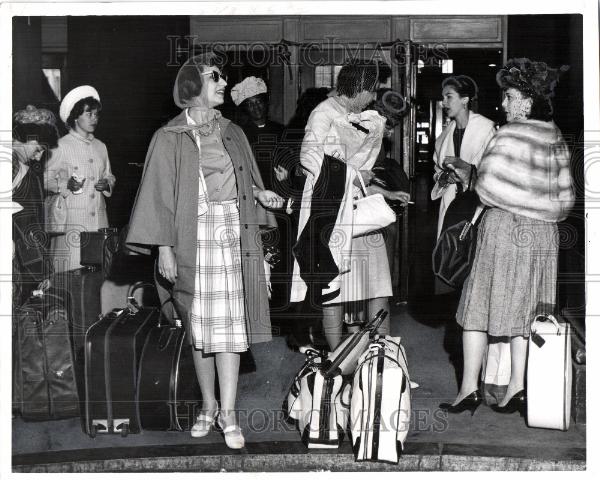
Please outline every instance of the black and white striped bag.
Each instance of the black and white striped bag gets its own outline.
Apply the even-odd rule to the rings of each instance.
[[[373,342],[359,360],[354,375],[350,410],[352,443],[356,461],[380,461],[397,463],[401,455],[410,425],[411,409],[410,382],[404,348],[400,344],[400,337],[385,336]]]
[[[286,401],[285,409],[289,418],[297,421],[303,443],[309,448],[338,448],[342,442],[347,425],[349,416],[350,384],[340,375],[325,377],[320,370],[323,358],[318,352],[308,351],[306,362],[296,376],[292,385]]]

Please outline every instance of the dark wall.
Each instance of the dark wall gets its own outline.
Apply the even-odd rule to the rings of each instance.
[[[67,63],[69,84],[64,87],[65,92],[78,85],[90,84],[98,90],[103,106],[99,127],[96,134],[107,146],[113,171],[117,178],[115,193],[108,203],[110,224],[116,226],[121,226],[127,222],[138,186],[147,149],[153,132],[180,111],[173,103],[172,90],[178,66],[169,66],[171,54],[171,43],[168,36],[184,36],[189,34],[189,16],[179,16],[91,17],[68,17],[68,52]]]
[[[581,146],[584,129],[583,104],[583,31],[581,15],[520,15],[508,17],[508,42],[507,49],[508,57],[527,57],[533,60],[544,61],[552,66],[570,65],[570,70],[564,74],[556,90],[554,120],[571,144],[572,150],[571,167],[576,186],[577,204],[569,218],[560,225],[561,233],[561,252],[559,264],[559,306],[568,307],[575,312],[583,328],[583,317],[585,310],[585,237],[583,157]]]
[[[41,38],[41,17],[13,17],[13,93],[12,102],[14,111],[24,108],[29,104],[49,108],[57,113],[58,107],[55,97],[42,71]]]

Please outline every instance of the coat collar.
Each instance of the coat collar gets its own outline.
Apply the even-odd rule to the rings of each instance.
[[[188,125],[186,111],[182,110],[179,114],[168,122],[166,126],[163,127],[164,131],[169,132],[181,133],[185,133],[195,142],[192,132],[193,126]],[[220,116],[218,120],[221,130],[224,134],[231,122],[227,119],[222,116]]]

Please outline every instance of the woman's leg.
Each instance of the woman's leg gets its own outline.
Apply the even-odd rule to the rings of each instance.
[[[192,347],[193,356],[196,372],[202,395],[203,405],[203,410],[207,416],[212,417],[218,411],[218,405],[215,394],[215,355],[204,355],[202,350],[197,350]]]
[[[524,389],[524,381],[528,344],[527,339],[522,336],[511,337],[511,376],[505,396],[498,405],[500,407],[505,406],[508,402],[515,394]]]
[[[462,382],[460,390],[454,404],[455,405],[467,396],[478,389],[479,377],[485,351],[487,344],[487,333],[481,331],[463,330],[463,348],[464,364]]]
[[[342,337],[342,324],[343,306],[340,304],[335,305],[323,306],[322,312],[323,314],[322,320],[323,324],[323,330],[328,343],[331,350],[333,350],[340,344]]]
[[[221,408],[221,419],[226,427],[237,423],[235,413],[235,407],[239,374],[240,358],[240,353],[223,352],[215,354],[216,360],[216,365],[220,390]]]

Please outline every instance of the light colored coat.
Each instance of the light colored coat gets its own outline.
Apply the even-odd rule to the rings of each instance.
[[[381,145],[385,119],[373,111],[366,111],[359,114],[349,114],[343,106],[333,97],[329,97],[315,108],[308,119],[300,154],[300,163],[307,172],[299,216],[298,239],[306,225],[311,213],[313,189],[321,173],[324,155],[335,157],[346,163],[345,190],[328,247],[339,270],[339,274],[323,291],[324,295],[340,292],[353,292],[353,285],[346,285],[353,280],[349,274],[352,262],[353,210],[353,197],[358,188],[354,187],[354,181],[360,170],[370,170],[376,161]],[[295,259],[290,297],[290,302],[300,302],[305,299],[308,287],[301,277],[298,263]],[[367,125],[370,132],[365,138],[352,127],[341,137],[342,128],[331,128],[335,124],[349,125],[349,121]],[[327,304],[353,300],[348,293],[329,298]]]
[[[147,154],[142,178],[131,217],[129,231],[126,241],[132,249],[149,255],[153,246],[165,245],[173,247],[177,263],[178,276],[172,290],[173,298],[186,328],[189,328],[189,318],[194,292],[194,283],[197,258],[197,230],[199,175],[200,168],[198,148],[192,132],[188,127],[184,111],[165,126],[155,132]],[[241,228],[242,267],[246,305],[246,325],[250,344],[272,340],[264,264],[263,247],[260,232],[260,225],[276,226],[273,215],[268,215],[254,200],[253,185],[262,190],[263,184],[248,141],[240,128],[226,119],[219,118],[224,146],[232,160],[236,179]]]
[[[106,145],[93,136],[87,139],[72,131],[59,140],[57,148],[52,151],[44,173],[44,188],[51,193],[60,193],[65,199],[67,207],[67,233],[53,238],[51,250],[56,260],[55,266],[58,271],[80,268],[80,254],[79,237],[76,233],[83,231],[96,231],[109,226],[105,201],[104,197],[111,197],[116,180],[111,171]],[[86,178],[81,193],[75,194],[67,189],[67,183],[70,177],[75,174]],[[101,192],[95,190],[94,185],[101,179],[108,180],[109,190]]]
[[[443,161],[446,156],[455,156],[454,149],[453,135],[456,127],[456,121],[452,120],[444,129],[436,140],[434,155],[434,164],[435,172],[434,179],[436,183],[431,193],[431,200],[441,199],[438,221],[437,237],[439,237],[447,208],[456,196],[456,184],[451,184],[442,188],[438,185],[437,180],[443,169]],[[483,154],[489,142],[495,133],[494,123],[482,115],[470,112],[460,151],[460,159],[478,168]]]

